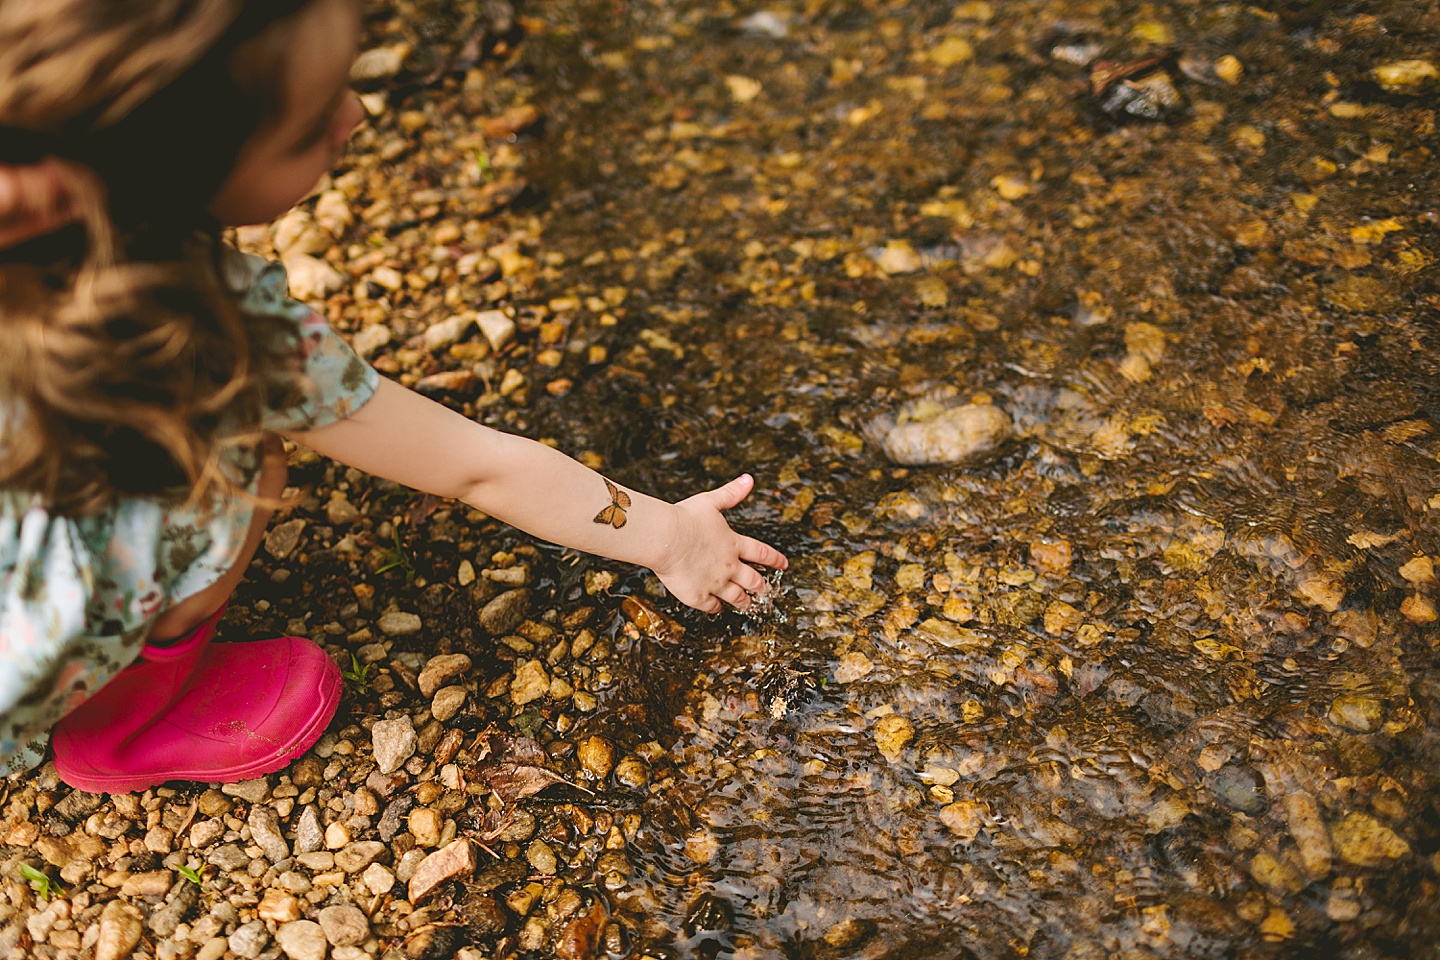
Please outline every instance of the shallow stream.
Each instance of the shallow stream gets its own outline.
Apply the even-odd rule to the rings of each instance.
[[[659,744],[634,873],[603,879],[614,909],[638,925],[636,955],[687,957],[1424,957],[1440,943],[1440,705],[1433,558],[1440,553],[1440,326],[1437,322],[1436,3],[826,2],[547,1],[524,11],[544,26],[525,54],[545,99],[546,127],[529,161],[547,266],[535,300],[564,332],[541,377],[572,381],[520,423],[638,488],[676,498],[752,470],[759,484],[733,524],[780,546],[793,559],[771,620],[689,618],[681,648],[640,639],[627,646],[635,681],[607,693],[593,726],[625,742]],[[897,465],[879,444],[897,415],[975,403],[1003,409],[1014,436],[967,465]]]

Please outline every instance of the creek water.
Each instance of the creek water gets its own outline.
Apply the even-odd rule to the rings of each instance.
[[[637,488],[677,498],[751,470],[758,490],[731,519],[790,554],[773,619],[689,617],[686,645],[628,644],[632,680],[609,692],[593,724],[625,742],[658,744],[634,871],[604,880],[613,911],[634,921],[636,957],[1433,957],[1440,928],[1440,700],[1432,559],[1440,551],[1434,69],[1440,10],[1434,2],[1205,4],[1109,2],[581,2],[546,0],[524,10],[544,26],[525,51],[548,114],[530,163],[540,247],[551,252],[535,302],[553,301],[567,337],[548,374],[574,382],[524,423]],[[970,465],[896,465],[876,442],[897,410],[927,398],[937,405],[995,404],[1014,422],[1012,439]],[[569,313],[563,298],[599,298],[610,307]]]

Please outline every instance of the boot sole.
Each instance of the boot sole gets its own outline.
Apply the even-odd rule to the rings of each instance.
[[[217,770],[175,771],[157,772],[140,775],[91,776],[85,774],[69,775],[60,757],[55,757],[56,768],[61,780],[73,788],[89,793],[134,793],[171,781],[183,781],[213,783],[231,783],[251,779],[281,770],[305,753],[319,739],[334,716],[339,706],[341,680],[338,669],[326,671],[316,689],[318,701],[329,704],[312,717],[289,744],[277,754],[252,763]]]

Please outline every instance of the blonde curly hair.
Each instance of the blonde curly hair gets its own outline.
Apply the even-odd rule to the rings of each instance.
[[[28,163],[52,156],[65,160],[76,224],[0,253],[0,488],[35,493],[53,514],[77,515],[100,511],[122,496],[156,496],[204,502],[240,492],[248,478],[223,464],[258,462],[258,457],[225,457],[227,447],[258,452],[260,412],[294,384],[291,342],[278,320],[242,316],[220,270],[219,226],[204,212],[248,138],[281,113],[283,60],[293,17],[312,0],[0,0],[0,164]]]

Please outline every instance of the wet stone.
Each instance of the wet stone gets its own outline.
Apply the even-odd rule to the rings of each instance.
[[[1291,835],[1296,842],[1301,862],[1308,876],[1314,881],[1329,875],[1332,863],[1332,846],[1330,836],[1315,800],[1309,793],[1298,792],[1285,794],[1282,801]]]
[[[885,758],[893,762],[900,758],[904,749],[915,736],[914,725],[906,718],[895,715],[880,717],[876,722],[874,729],[874,738],[878,749]]]
[[[583,770],[595,779],[602,780],[608,777],[614,765],[615,747],[609,740],[595,735],[581,741],[577,748],[577,757]]]
[[[1373,698],[1357,695],[1343,694],[1333,699],[1329,713],[1329,719],[1334,723],[1349,730],[1364,733],[1370,733],[1380,729],[1383,723],[1384,708],[1381,702]]]
[[[526,660],[520,664],[510,685],[510,698],[519,707],[549,695],[551,687],[551,680],[541,660]]]
[[[690,936],[703,932],[726,932],[734,925],[734,909],[728,901],[714,894],[706,893],[697,898],[687,911],[683,923],[685,932]]]
[[[1366,737],[1342,736],[1335,740],[1334,749],[1341,771],[1348,776],[1366,776],[1374,773],[1384,766],[1386,758],[1379,748]]]
[[[928,464],[963,464],[977,462],[996,453],[999,447],[1013,433],[1013,425],[1007,413],[992,405],[968,404],[957,408],[940,411],[923,419],[903,420],[883,434],[882,446],[886,454],[896,463],[913,465]]]
[[[551,876],[557,871],[558,861],[552,848],[544,840],[536,840],[527,847],[526,858],[536,872],[544,876]]]
[[[979,834],[985,823],[988,813],[984,804],[976,801],[957,801],[946,806],[939,811],[941,822],[959,839],[966,842],[973,841]]]
[[[1206,778],[1206,784],[1214,793],[1218,801],[1225,806],[1252,816],[1260,816],[1268,810],[1270,803],[1262,775],[1254,768],[1230,764],[1220,768]]]
[[[1355,812],[1331,826],[1331,834],[1336,853],[1344,862],[1363,867],[1377,867],[1390,861],[1408,856],[1411,851],[1410,845],[1392,829],[1368,814]]]
[[[874,920],[867,918],[855,918],[851,917],[841,921],[825,930],[821,937],[829,947],[841,951],[849,950],[859,946],[876,932],[878,927]]]

